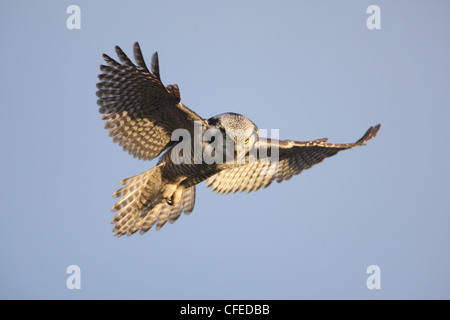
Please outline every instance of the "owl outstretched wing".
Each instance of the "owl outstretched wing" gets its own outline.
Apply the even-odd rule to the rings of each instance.
[[[106,120],[105,129],[109,129],[109,135],[126,151],[135,157],[145,160],[150,160],[158,156],[164,150],[172,144],[171,135],[174,130],[180,128],[187,129],[193,137],[194,120],[206,124],[204,119],[180,102],[180,93],[177,85],[169,85],[165,87],[160,80],[158,53],[153,54],[151,65],[151,71],[149,71],[144,60],[139,44],[135,42],[134,49],[135,65],[118,46],[114,47],[121,63],[119,63],[104,53],[103,57],[107,65],[100,65],[101,73],[99,77],[96,94],[99,98],[97,102],[100,107],[99,112],[104,114],[102,119]]]
[[[287,141],[269,140],[261,139],[257,142],[258,154],[270,154],[272,148],[278,148],[278,160],[269,162],[269,158],[259,157],[257,161],[244,164],[238,164],[231,168],[222,171],[209,178],[206,185],[217,193],[224,194],[247,191],[245,192],[255,191],[261,188],[265,188],[270,185],[273,181],[282,182],[321,162],[326,158],[335,155],[340,151],[345,150],[362,145],[366,142],[375,137],[380,128],[379,124],[368,129],[362,138],[354,143],[344,144],[339,144],[327,143],[327,139],[322,139],[310,141]]]

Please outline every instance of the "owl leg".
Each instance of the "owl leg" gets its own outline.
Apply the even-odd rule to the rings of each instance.
[[[172,206],[176,204],[180,201],[182,194],[184,188],[183,188],[179,186],[171,196],[166,200],[168,204]]]

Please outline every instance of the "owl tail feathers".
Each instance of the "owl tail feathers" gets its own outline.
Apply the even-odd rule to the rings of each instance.
[[[115,224],[113,230],[116,236],[121,236],[126,234],[129,236],[140,230],[141,235],[145,233],[156,223],[156,229],[158,230],[168,221],[172,223],[177,220],[183,211],[188,215],[193,209],[195,201],[195,186],[185,188],[181,186],[175,187],[178,200],[173,204],[163,196],[167,192],[168,186],[162,181],[162,165],[157,166],[136,176],[125,179],[120,182],[124,187],[116,191],[112,196],[116,198],[122,197],[112,208],[112,212],[117,212],[111,223]]]
[[[157,166],[145,172],[123,180],[119,184],[125,186],[113,193],[113,197],[116,198],[122,197],[111,209],[112,212],[117,212],[111,223],[115,224],[113,230],[116,234],[116,236],[121,236],[128,233],[135,225],[138,219],[147,215],[152,209],[156,208],[163,199],[161,190],[163,185],[162,181],[161,166]]]

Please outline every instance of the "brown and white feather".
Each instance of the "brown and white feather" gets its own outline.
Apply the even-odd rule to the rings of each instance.
[[[212,188],[216,193],[225,194],[245,191],[249,192],[268,187],[275,180],[280,183],[285,180],[289,180],[292,176],[296,175],[329,157],[334,155],[340,151],[361,145],[373,138],[378,132],[380,125],[369,128],[361,139],[354,143],[342,144],[326,143],[327,139],[321,139],[310,141],[284,141],[260,139],[257,146],[259,153],[262,148],[270,149],[272,144],[277,143],[279,150],[279,161],[271,162],[264,158],[252,163],[243,164],[221,171],[208,179],[206,186]]]
[[[144,60],[138,43],[134,44],[134,54],[137,65],[136,66],[117,45],[116,50],[120,63],[105,54],[103,55],[106,65],[100,65],[101,74],[99,76],[100,81],[97,85],[97,94],[100,113],[104,114],[103,120],[106,120],[105,129],[109,129],[109,134],[123,149],[139,159],[150,160],[156,157],[171,144],[171,135],[174,130],[180,128],[188,129],[193,135],[193,121],[199,121],[205,124],[205,120],[180,102],[180,93],[177,85],[164,86],[160,79],[158,58],[157,53],[154,54],[151,65],[152,73],[148,69]]]

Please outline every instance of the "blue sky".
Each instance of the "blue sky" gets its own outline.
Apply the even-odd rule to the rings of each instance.
[[[449,3],[445,1],[352,1],[345,1],[21,1],[2,1],[0,5],[1,62],[0,89],[0,133],[3,138],[1,176],[2,225],[0,253],[0,298],[49,299],[409,299],[450,299],[450,223],[449,122],[450,116]],[[131,55],[133,42],[139,41],[146,61],[158,50],[162,82],[179,84],[182,102],[204,117],[230,111],[246,115],[262,129],[280,129],[280,139],[307,140],[328,137],[330,142],[354,142],[373,124],[383,124],[377,137],[365,146],[341,153],[289,180],[254,193],[219,196],[207,189],[204,182],[198,186],[194,212],[159,230],[127,238],[113,238],[110,207],[115,203],[111,196],[121,179],[143,172],[157,163],[135,160],[110,140],[100,118],[95,93],[102,52],[113,56],[115,44]],[[81,30],[66,29],[67,7],[73,3],[81,8]],[[368,30],[366,7],[374,4],[381,8],[381,30]],[[366,268],[376,264],[381,270],[381,290],[368,290]],[[68,290],[66,268],[75,264],[81,269],[81,289]]]

